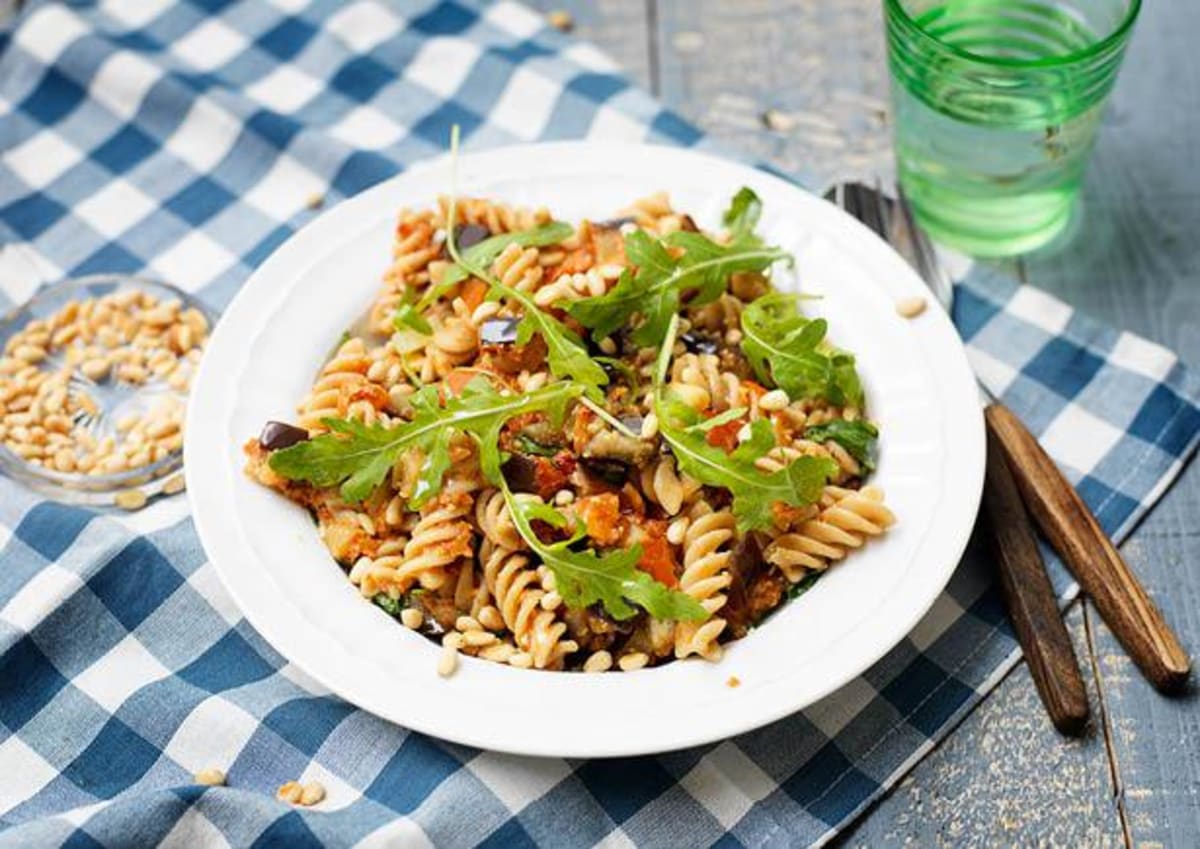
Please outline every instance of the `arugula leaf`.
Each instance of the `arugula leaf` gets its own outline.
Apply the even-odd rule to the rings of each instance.
[[[625,270],[614,288],[604,295],[581,299],[568,305],[568,312],[592,331],[593,338],[601,339],[630,324],[635,315],[642,315],[643,321],[631,334],[637,345],[654,346],[661,342],[671,317],[678,314],[686,292],[695,292],[688,305],[700,305],[716,299],[723,292],[731,273],[747,271],[761,271],[790,255],[778,248],[765,247],[751,234],[721,246],[700,233],[677,232],[658,242],[642,229],[627,234],[624,241],[626,257],[637,268],[636,273]],[[675,259],[667,248],[681,248],[684,254]]]
[[[758,419],[751,424],[750,437],[729,454],[719,447],[710,445],[700,429],[704,423],[700,413],[676,397],[663,394],[663,383],[678,324],[677,316],[670,323],[657,368],[654,406],[659,422],[660,433],[671,449],[681,470],[706,485],[724,487],[734,496],[731,507],[741,531],[770,527],[773,519],[773,507],[777,502],[793,506],[805,506],[818,500],[826,483],[838,470],[836,463],[829,458],[801,457],[776,472],[766,474],[754,464],[775,446],[773,428],[767,419]]]
[[[324,419],[325,424],[332,432],[272,453],[268,461],[271,469],[289,480],[305,480],[317,486],[341,485],[342,498],[351,503],[363,500],[381,483],[403,451],[422,450],[424,459],[409,507],[417,509],[440,490],[442,479],[450,464],[449,438],[454,431],[472,434],[480,444],[480,466],[492,483],[500,480],[501,453],[498,444],[500,430],[509,418],[537,410],[548,414],[552,422],[562,422],[568,404],[582,395],[586,388],[573,382],[559,382],[523,395],[502,395],[480,376],[467,385],[460,396],[441,406],[436,388],[430,385],[413,394],[414,419],[395,426],[367,425],[351,419]]]
[[[861,419],[853,421],[837,419],[825,424],[807,427],[804,432],[804,438],[821,443],[831,440],[839,444],[867,470],[874,469],[874,447],[879,433],[878,429],[873,423]]]
[[[575,230],[566,222],[552,221],[527,230],[499,234],[488,238],[462,251],[462,261],[446,269],[440,282],[428,289],[417,304],[417,310],[423,311],[454,286],[473,275],[478,276],[472,268],[489,268],[498,255],[510,244],[516,244],[522,247],[540,247],[559,243],[571,236]],[[453,241],[448,237],[447,242]]]
[[[834,349],[825,342],[827,324],[824,319],[810,319],[800,314],[797,308],[798,296],[782,293],[771,293],[756,299],[743,310],[741,321],[743,335],[742,348],[760,381],[780,387],[793,399],[820,397],[833,404],[862,406],[863,390],[857,374],[853,355]]]
[[[743,407],[731,409],[707,419],[705,419],[698,424],[694,425],[689,429],[700,432],[705,433],[717,427],[738,419],[745,415],[747,408]]]
[[[393,314],[393,324],[397,330],[409,329],[426,336],[432,335],[433,329],[429,323],[421,314],[417,307],[408,303],[402,303]]]
[[[762,210],[762,204],[756,193],[748,187],[742,187],[734,196],[728,208],[723,215],[722,222],[733,238],[752,236],[761,216]]]
[[[601,554],[592,549],[575,550],[571,546],[582,538],[582,528],[570,538],[552,543],[543,542],[532,529],[533,520],[544,521],[556,528],[563,528],[568,520],[551,506],[534,500],[514,496],[506,482],[502,482],[502,491],[515,527],[530,548],[555,575],[556,589],[568,607],[580,609],[599,602],[608,614],[619,620],[629,619],[637,613],[635,605],[656,618],[666,620],[701,621],[710,615],[701,604],[685,593],[670,589],[636,567],[642,553],[641,545]]]
[[[519,449],[521,453],[532,455],[547,457],[552,457],[558,454],[561,449],[556,446],[544,445],[524,434],[518,433],[514,438],[514,442]]]
[[[372,602],[393,617],[399,617],[402,607],[400,600],[394,599],[386,593],[378,593],[371,598]]]

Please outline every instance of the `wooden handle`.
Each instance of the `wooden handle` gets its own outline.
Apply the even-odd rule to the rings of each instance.
[[[1088,718],[1087,694],[1075,653],[1058,608],[1056,596],[1046,571],[1029,518],[1006,460],[996,444],[996,438],[989,426],[987,467],[983,498],[983,530],[991,544],[1011,622],[1027,659],[1039,695],[1055,727],[1063,734],[1077,736],[1083,732]]]
[[[1152,601],[1099,525],[1089,509],[1025,426],[1004,405],[992,404],[985,410],[986,421],[1012,472],[1028,510],[1048,540],[1063,559],[1134,662],[1159,691],[1178,691],[1186,682],[1190,669],[1190,659]]]

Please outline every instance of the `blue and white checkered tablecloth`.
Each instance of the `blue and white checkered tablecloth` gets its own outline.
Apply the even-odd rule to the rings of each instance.
[[[57,505],[0,479],[0,846],[445,846],[798,845],[826,840],[915,764],[1015,663],[1016,652],[985,562],[972,550],[929,616],[875,668],[820,704],[766,728],[719,744],[661,756],[602,761],[517,758],[447,744],[383,722],[324,692],[270,648],[233,608],[197,542],[184,496],[167,499],[140,513],[119,515]],[[515,3],[337,0],[110,0],[96,4],[33,2],[0,37],[0,292],[7,302],[23,300],[38,283],[101,270],[147,273],[178,283],[220,309],[267,254],[315,214],[307,204],[316,193],[333,203],[444,149],[451,124],[461,124],[469,149],[543,138],[615,138],[703,144],[700,134],[638,90],[597,50],[547,29],[540,17]],[[1199,383],[1168,350],[1090,321],[1038,290],[977,271],[959,289],[955,317],[980,372],[1064,464],[1108,530],[1120,538],[1148,510],[1194,449],[1200,429]],[[295,809],[273,799],[279,784],[301,776],[324,782],[329,798],[316,809]],[[228,788],[193,785],[192,773],[210,765],[228,771]],[[1075,590],[1055,566],[1064,595]]]

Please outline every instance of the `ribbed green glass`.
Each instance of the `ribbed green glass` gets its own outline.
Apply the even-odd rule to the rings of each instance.
[[[1055,238],[1069,222],[1105,102],[1113,86],[1141,0],[884,0],[891,74],[896,155],[900,180],[921,224],[938,240],[979,256],[1006,256],[1032,250]]]

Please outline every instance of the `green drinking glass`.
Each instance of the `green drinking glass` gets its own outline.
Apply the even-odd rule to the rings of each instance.
[[[891,76],[896,157],[900,182],[921,224],[935,239],[978,256],[1008,256],[1032,250],[1054,239],[1069,223],[1107,97],[1112,89],[1141,4],[1140,0],[884,0]]]

